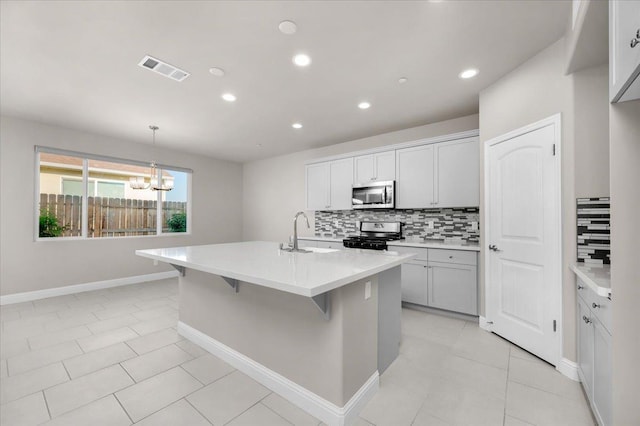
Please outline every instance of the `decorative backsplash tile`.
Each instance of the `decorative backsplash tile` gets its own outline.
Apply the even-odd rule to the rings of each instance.
[[[473,229],[474,221],[477,226],[479,222],[479,208],[454,208],[448,209],[364,210],[315,211],[315,235],[321,237],[328,237],[341,238],[359,234],[358,221],[399,221],[404,223],[403,232],[403,237],[411,237],[437,239],[461,239],[472,242],[478,242],[480,229]],[[433,228],[428,228],[429,221],[433,221]]]
[[[601,197],[599,198],[577,198],[577,262],[593,264],[610,264],[610,197]]]

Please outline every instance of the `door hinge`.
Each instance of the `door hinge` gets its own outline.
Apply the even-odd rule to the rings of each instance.
[[[552,151],[554,157],[556,154],[556,144],[553,144]]]
[[[555,320],[553,320],[553,331],[556,332],[557,326],[557,321]]]

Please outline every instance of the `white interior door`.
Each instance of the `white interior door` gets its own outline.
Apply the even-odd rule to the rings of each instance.
[[[560,157],[560,114],[489,141],[485,144],[485,198],[487,234],[485,251],[486,281],[486,314],[491,330],[554,365],[558,365],[561,355],[561,330],[562,308],[561,264]]]

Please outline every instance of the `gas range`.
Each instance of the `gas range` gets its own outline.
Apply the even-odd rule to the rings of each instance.
[[[343,245],[348,248],[354,248],[380,250],[386,250],[388,241],[398,240],[402,238],[402,234],[401,230],[402,226],[402,222],[360,222],[360,230],[361,234],[358,236],[354,236],[343,239]]]

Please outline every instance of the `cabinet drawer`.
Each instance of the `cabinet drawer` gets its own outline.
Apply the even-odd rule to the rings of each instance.
[[[593,314],[612,335],[612,302],[607,298],[598,295],[579,278],[577,278],[577,294],[585,303]]]
[[[467,251],[443,249],[429,249],[428,258],[429,261],[448,263],[452,263],[470,265],[477,265],[477,256],[476,252],[472,251]]]
[[[390,251],[394,251],[405,254],[410,253],[416,254],[416,256],[413,260],[417,260],[428,261],[428,256],[429,250],[425,248],[406,247],[402,246],[389,246],[388,249]]]

